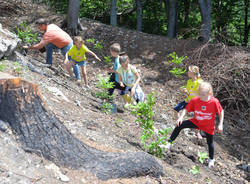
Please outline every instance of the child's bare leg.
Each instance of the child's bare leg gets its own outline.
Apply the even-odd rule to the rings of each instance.
[[[178,112],[174,110],[175,121],[176,120],[178,120],[179,116],[179,112]]]
[[[64,69],[69,73],[71,77],[73,77],[72,66],[73,68],[73,63],[72,63],[68,61],[69,62],[64,62],[63,65]]]
[[[86,66],[81,66],[82,73],[84,81],[86,86],[88,86],[88,81],[87,77]]]
[[[198,129],[196,129],[196,135],[198,139],[202,139],[202,137],[200,133],[200,130]]]

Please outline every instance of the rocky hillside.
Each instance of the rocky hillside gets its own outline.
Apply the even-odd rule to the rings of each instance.
[[[201,164],[198,157],[198,152],[207,152],[206,139],[197,140],[192,130],[183,131],[176,141],[171,151],[166,151],[162,159],[157,159],[164,169],[164,176],[156,179],[150,176],[130,178],[124,178],[101,181],[96,177],[85,171],[75,170],[59,167],[47,160],[32,153],[23,151],[16,136],[7,123],[1,121],[0,142],[1,147],[0,156],[0,183],[25,183],[52,184],[63,183],[63,180],[73,184],[82,183],[122,183],[126,184],[167,183],[244,183],[250,182],[249,165],[250,146],[249,141],[250,126],[249,122],[249,75],[250,61],[249,50],[242,48],[230,48],[222,44],[215,44],[201,45],[197,40],[170,40],[166,37],[147,34],[103,24],[86,19],[80,19],[85,29],[80,34],[86,39],[95,39],[101,43],[104,49],[96,49],[92,43],[86,43],[89,48],[102,58],[102,62],[95,61],[91,56],[87,56],[87,70],[90,82],[90,89],[86,89],[70,80],[61,66],[63,57],[58,52],[54,56],[53,69],[44,67],[45,59],[45,54],[34,51],[29,51],[26,56],[21,55],[19,50],[0,60],[0,71],[16,76],[39,85],[41,93],[47,106],[79,140],[99,150],[115,152],[140,151],[144,150],[139,138],[142,130],[129,110],[123,108],[122,100],[116,94],[115,101],[118,106],[118,113],[106,113],[101,111],[102,100],[95,95],[98,90],[95,86],[99,74],[106,75],[104,57],[109,55],[109,46],[115,42],[120,42],[122,49],[128,53],[132,61],[140,71],[142,78],[142,87],[146,94],[156,91],[157,96],[154,108],[155,114],[154,121],[157,128],[174,127],[172,107],[184,98],[180,92],[180,86],[184,85],[187,79],[186,75],[176,78],[169,71],[173,67],[168,62],[167,55],[175,51],[180,56],[184,55],[189,57],[181,66],[185,68],[192,63],[200,67],[203,78],[213,83],[215,96],[219,98],[226,111],[224,131],[223,135],[215,134],[215,155],[216,163],[214,169],[209,169],[205,163]],[[0,0],[0,22],[3,28],[14,32],[16,27],[25,21],[29,22],[33,31],[37,31],[33,22],[40,17],[48,18],[52,22],[60,25],[64,16],[56,14],[50,9],[42,4],[37,4],[30,0],[14,0],[4,1]],[[195,165],[199,166],[198,174],[193,174],[189,171]]]

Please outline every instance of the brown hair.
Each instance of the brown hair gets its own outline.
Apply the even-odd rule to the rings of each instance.
[[[121,49],[120,44],[118,43],[114,43],[110,46],[110,50],[114,52],[119,54]]]
[[[75,42],[73,43],[78,42],[79,42],[83,44],[84,44],[84,41],[82,37],[80,36],[75,36],[73,40]]]
[[[130,60],[128,56],[125,52],[123,52],[119,54],[119,60],[120,64],[122,64],[128,61],[129,63]]]
[[[38,25],[44,25],[42,24],[47,25],[48,24],[46,20],[43,18],[41,18],[35,21],[37,22],[34,22]]]

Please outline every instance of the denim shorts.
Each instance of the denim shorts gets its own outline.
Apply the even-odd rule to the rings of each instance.
[[[81,62],[76,61],[71,58],[71,62],[72,61],[76,64],[74,65],[82,66],[86,66],[86,61],[79,61]]]
[[[139,101],[142,102],[144,101],[144,98],[145,96],[140,86],[138,84],[135,90],[135,93],[133,97],[134,99]],[[126,85],[125,90],[119,90],[119,94],[122,95],[128,94],[131,90],[131,87],[127,86]]]
[[[181,102],[174,107],[174,110],[178,112],[186,107],[187,103],[188,102],[183,101]]]

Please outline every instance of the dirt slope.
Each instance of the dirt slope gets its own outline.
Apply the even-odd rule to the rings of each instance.
[[[176,78],[170,74],[169,70],[172,66],[168,64],[166,56],[174,51],[180,56],[185,54],[190,58],[183,64],[183,68],[192,63],[200,66],[203,79],[215,80],[214,84],[218,86],[217,82],[224,73],[215,72],[216,66],[223,65],[219,68],[228,67],[234,67],[230,59],[232,54],[236,59],[234,61],[249,65],[249,55],[243,50],[235,48],[225,48],[221,45],[210,45],[203,48],[197,40],[171,40],[166,37],[146,34],[106,25],[86,19],[80,21],[86,29],[80,33],[86,39],[93,38],[101,42],[103,46],[102,50],[95,49],[92,44],[87,43],[87,46],[101,57],[109,55],[109,46],[115,42],[120,42],[122,49],[128,53],[132,61],[139,69],[143,79],[142,87],[146,94],[157,91],[157,104],[155,108],[155,122],[157,127],[162,128],[174,126],[172,107],[183,98],[178,88],[186,83],[187,76]],[[90,82],[90,91],[80,87],[63,74],[65,73],[61,68],[62,58],[59,53],[54,56],[53,66],[57,68],[57,72],[46,68],[39,68],[51,77],[46,77],[32,72],[21,67],[21,72],[17,72],[16,67],[11,60],[1,60],[0,64],[4,63],[6,67],[3,71],[14,75],[18,75],[25,79],[40,85],[40,89],[48,106],[67,127],[73,133],[82,141],[98,149],[114,152],[138,151],[144,149],[139,140],[141,132],[139,124],[135,122],[135,117],[122,108],[121,99],[117,96],[115,100],[121,110],[116,114],[106,114],[100,111],[101,99],[95,98],[95,93],[98,89],[95,86],[98,74],[106,74],[104,68],[108,66],[103,62],[98,63],[89,55],[87,70]],[[159,179],[147,177],[111,180],[106,182],[100,182],[94,177],[83,171],[75,171],[63,168],[64,173],[70,178],[70,183],[138,183],[208,183],[246,183],[250,181],[249,172],[240,169],[241,164],[249,164],[250,147],[249,142],[249,135],[250,129],[248,121],[250,111],[246,111],[236,116],[230,116],[231,111],[226,114],[224,135],[215,134],[215,151],[216,167],[210,171],[205,164],[200,164],[198,160],[198,151],[207,152],[206,140],[197,141],[193,131],[183,131],[176,141],[173,150],[166,152],[164,158],[158,161],[165,167],[165,176]],[[52,22],[60,25],[64,16],[55,14],[52,10],[41,4],[34,4],[29,0],[11,0],[7,2],[0,0],[0,23],[9,30],[14,30],[15,26],[26,20],[31,23],[41,16],[47,18]],[[35,59],[34,63],[45,63],[45,55],[31,50],[25,58]],[[54,95],[48,87],[56,87],[64,94],[67,99]],[[200,173],[196,175],[190,174],[189,169],[197,164],[200,168]],[[228,60],[228,64],[224,66],[223,60]],[[215,89],[215,95],[219,93],[220,89]],[[248,78],[250,73],[245,73]],[[43,179],[37,182],[43,183]],[[83,182],[81,175],[85,178]]]

